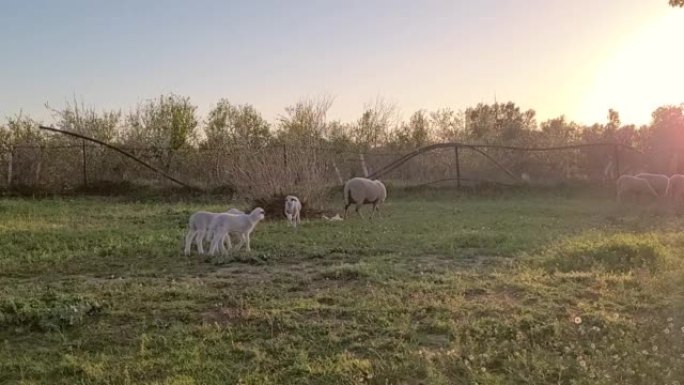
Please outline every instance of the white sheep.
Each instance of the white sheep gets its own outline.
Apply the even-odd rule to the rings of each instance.
[[[288,195],[285,199],[285,203],[284,212],[290,224],[292,224],[295,228],[300,222],[300,214],[302,207],[301,203],[297,197],[292,195]]]
[[[356,177],[349,180],[345,183],[343,192],[345,204],[344,218],[346,219],[348,207],[352,204],[356,204],[355,211],[362,217],[359,211],[360,207],[365,204],[372,204],[373,208],[370,217],[372,219],[374,215],[375,211],[379,211],[379,207],[385,200],[387,196],[387,192],[383,183],[378,180],[372,180],[361,177]]]
[[[661,174],[648,173],[642,172],[634,175],[635,177],[647,180],[649,183],[658,194],[658,195],[665,198],[667,187],[669,182],[669,178],[665,175]]]
[[[669,179],[667,188],[665,196],[676,205],[681,205],[684,200],[684,175],[678,174],[673,174]]]
[[[221,251],[225,251],[223,244],[226,239],[228,242],[228,249],[232,248],[230,240],[230,234],[236,234],[240,236],[241,242],[237,245],[236,250],[240,249],[241,246],[246,243],[246,250],[251,252],[250,243],[250,235],[256,226],[265,216],[265,212],[262,208],[258,207],[248,214],[221,214],[214,216],[209,226],[210,231],[214,233],[209,253],[213,256],[221,247]]]
[[[622,175],[616,180],[617,192],[617,200],[620,204],[623,202],[626,194],[639,195],[646,195],[657,199],[660,197],[650,183],[645,179],[627,175]]]
[[[210,223],[215,216],[221,213],[217,213],[204,211],[199,211],[191,215],[189,219],[188,228],[185,237],[185,247],[184,251],[185,255],[189,255],[191,251],[191,247],[193,240],[195,240],[199,254],[204,254],[203,244],[204,240],[210,241],[213,234],[209,230]],[[231,208],[226,212],[232,214],[245,214],[240,209]]]

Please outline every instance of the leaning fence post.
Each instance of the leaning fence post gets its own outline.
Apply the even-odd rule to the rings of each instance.
[[[616,179],[620,177],[621,176],[619,158],[619,149],[617,144],[615,144],[613,145],[614,149],[614,159],[615,163]]]
[[[454,148],[455,162],[456,176],[457,188],[460,188],[461,186],[460,168],[459,155],[458,147],[457,144]]]

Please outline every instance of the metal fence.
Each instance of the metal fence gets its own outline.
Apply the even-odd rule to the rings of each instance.
[[[615,144],[596,143],[544,148],[533,148],[455,143],[440,143],[409,151],[404,151],[381,148],[362,150],[306,145],[270,145],[261,148],[221,147],[210,149],[189,148],[173,151],[164,148],[120,147],[125,151],[179,180],[202,189],[228,185],[246,194],[259,188],[275,190],[281,188],[309,184],[338,185],[349,177],[366,175],[379,178],[396,184],[413,185],[436,183],[451,183],[458,186],[481,181],[509,184],[520,183],[545,184],[579,180],[599,182],[611,179],[642,161],[643,155],[633,149]],[[105,182],[151,185],[169,185],[174,183],[161,175],[108,148],[77,139],[65,144],[32,145],[18,146],[4,153],[0,160],[0,186],[7,188],[22,186],[56,191]]]

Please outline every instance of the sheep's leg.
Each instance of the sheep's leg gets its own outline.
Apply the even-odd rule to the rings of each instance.
[[[191,252],[191,247],[193,239],[196,233],[194,230],[188,230],[185,237],[185,244],[184,253],[187,257]]]
[[[223,247],[225,242],[227,241],[228,246],[227,250],[224,246],[223,251],[223,252],[227,252],[226,251],[231,249],[232,248],[232,244],[231,240],[230,235],[229,233],[226,233],[224,238],[222,239],[221,244]]]
[[[376,212],[377,211],[379,215],[379,208],[377,204],[375,203],[373,203],[372,211],[370,217],[371,221],[373,219]]]
[[[240,241],[236,247],[236,251],[240,249],[243,245],[245,241],[244,238],[244,234],[240,234]]]
[[[197,233],[195,240],[196,240],[197,247],[198,251],[200,254],[204,254],[203,242],[206,235],[206,231],[202,230],[198,230]]]
[[[355,209],[356,213],[358,214],[361,219],[365,219],[364,218],[360,212],[361,211],[359,211],[362,205],[360,204],[356,204]]]
[[[222,241],[223,235],[223,233],[216,231],[214,234],[211,244],[210,248],[209,253],[211,256],[215,255],[216,251],[218,251],[219,247],[218,243]]]
[[[225,241],[226,235],[222,236],[220,241],[219,244],[219,249],[221,253],[225,253],[226,250],[225,245]]]
[[[347,203],[349,204],[346,204],[344,210],[344,214],[343,218],[346,219],[347,217],[347,211],[348,209],[351,205],[351,203]],[[357,211],[358,213],[358,210]]]
[[[248,233],[244,235],[244,237],[246,240],[246,251],[249,252],[251,251],[250,244],[250,234]]]

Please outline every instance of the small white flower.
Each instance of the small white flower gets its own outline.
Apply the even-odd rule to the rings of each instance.
[[[582,321],[581,317],[577,316],[575,317],[574,318],[574,323],[579,325],[580,323],[581,325]]]
[[[667,328],[665,329],[664,330],[665,335],[666,334],[670,334],[670,330]]]

